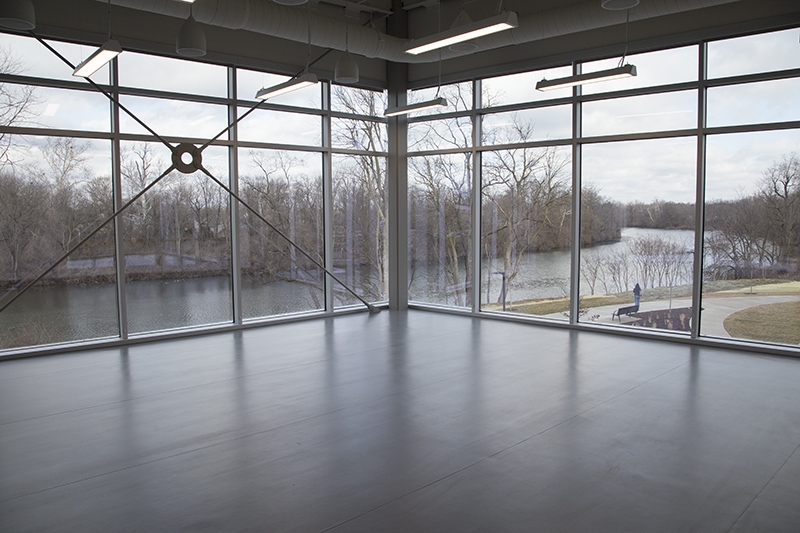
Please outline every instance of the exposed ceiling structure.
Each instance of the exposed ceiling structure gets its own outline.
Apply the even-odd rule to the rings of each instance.
[[[381,86],[385,80],[386,61],[409,64],[409,79],[412,86],[430,84],[440,70],[444,81],[472,78],[489,74],[499,74],[622,53],[625,36],[626,12],[602,9],[599,0],[443,0],[395,0],[312,0],[301,6],[284,6],[270,0],[196,0],[192,15],[203,26],[209,43],[207,60],[273,70],[293,75],[303,68],[308,55],[309,25],[313,68],[321,77],[330,77],[336,60],[347,47],[359,61],[364,85]],[[733,33],[785,27],[800,22],[800,4],[795,0],[643,0],[629,12],[631,51],[674,45]],[[175,0],[110,0],[64,0],[35,0],[38,34],[95,43],[104,42],[110,19],[114,35],[126,49],[175,54],[175,37],[182,22],[189,16],[189,4]],[[519,16],[519,27],[475,40],[476,50],[470,53],[447,50],[431,52],[415,56],[405,53],[406,41],[447,29],[464,12],[475,21],[501,11],[515,11]],[[407,20],[408,37],[389,35],[386,30],[389,16]]]

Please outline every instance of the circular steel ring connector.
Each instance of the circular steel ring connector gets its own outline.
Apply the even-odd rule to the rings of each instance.
[[[200,149],[189,143],[181,143],[172,149],[172,162],[176,169],[182,173],[187,174],[193,173],[202,167],[202,157]],[[183,156],[184,154],[190,154],[192,159],[190,164],[183,161]]]

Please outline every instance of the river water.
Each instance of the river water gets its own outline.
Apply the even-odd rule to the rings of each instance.
[[[518,273],[507,289],[506,302],[536,299],[561,298],[569,295],[570,262],[571,256],[569,250],[527,254],[520,261]],[[597,255],[609,255],[613,253],[627,254],[630,241],[640,238],[659,238],[677,243],[686,250],[692,250],[694,245],[694,232],[689,230],[674,230],[631,228],[623,228],[622,239],[616,242],[582,249],[581,254],[584,260]],[[455,287],[442,286],[439,274],[434,267],[418,268],[410,292],[411,298],[421,302],[454,305],[458,305]],[[503,275],[498,271],[502,269],[502,262],[496,262],[492,265],[483,264],[481,270],[481,303],[501,301]],[[600,277],[595,284],[595,293],[601,293],[604,286],[613,286],[611,282]],[[687,274],[675,280],[675,285],[691,283],[691,275]],[[581,295],[591,294],[591,288],[582,279],[581,286]],[[682,260],[690,260],[690,255]]]
[[[32,289],[0,314],[0,349],[14,346],[118,336],[116,288],[112,283],[82,286],[60,286]],[[218,323],[230,323],[232,319],[232,297],[229,277],[214,277],[128,282],[127,290],[128,327],[131,334]],[[526,255],[521,262],[519,272],[507,295],[507,300],[562,297],[568,295],[570,264],[570,255],[567,250]],[[319,309],[323,301],[322,292],[299,283],[244,281],[242,293],[242,303],[246,319]],[[435,267],[417,269],[410,292],[413,301],[455,305],[454,290],[439,287],[439,277]],[[625,249],[632,238],[656,236],[691,245],[693,232],[678,230],[655,230],[625,228],[620,242],[584,249],[581,253],[587,255]],[[502,274],[489,274],[489,265],[482,265],[482,301],[496,302],[501,293]],[[689,283],[688,278],[675,284]],[[582,284],[582,294],[589,290]]]

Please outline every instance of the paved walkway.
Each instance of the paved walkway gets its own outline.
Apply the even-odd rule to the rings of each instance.
[[[723,325],[725,318],[736,312],[750,307],[767,304],[800,301],[800,295],[780,295],[772,296],[756,295],[750,296],[744,295],[732,297],[707,297],[703,299],[703,310],[701,316],[701,334],[725,337],[730,337]],[[589,308],[589,315],[600,315],[596,322],[612,324],[612,313],[623,305],[615,305]],[[651,311],[670,308],[669,300],[661,300],[659,301],[643,301],[640,305],[640,311]],[[673,299],[671,308],[683,308],[691,306],[691,299]],[[636,318],[623,316],[619,323],[615,316],[613,323],[617,324],[633,322]],[[562,316],[560,313],[552,316]],[[624,305],[634,305],[632,303]]]

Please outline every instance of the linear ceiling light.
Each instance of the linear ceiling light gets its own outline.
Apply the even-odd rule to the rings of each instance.
[[[257,92],[255,99],[265,100],[303,88],[318,83],[318,79],[316,75],[312,73],[305,73],[297,77],[291,79],[286,82],[267,88],[263,88]]]
[[[446,99],[442,97],[438,97],[434,99],[409,105],[387,108],[384,113],[384,116],[390,117],[417,111],[441,107],[447,107],[448,103]]]
[[[430,51],[498,32],[518,27],[518,18],[516,12],[506,12],[499,15],[453,28],[430,36],[410,41],[406,47],[406,53],[415,55]]]
[[[536,89],[542,91],[564,88],[591,83],[636,76],[637,73],[635,65],[627,64],[622,66],[611,69],[561,78],[550,80],[543,79],[536,84]]]
[[[121,44],[116,39],[110,39],[99,48],[90,56],[85,60],[74,70],[73,75],[81,77],[89,77],[122,52]]]

